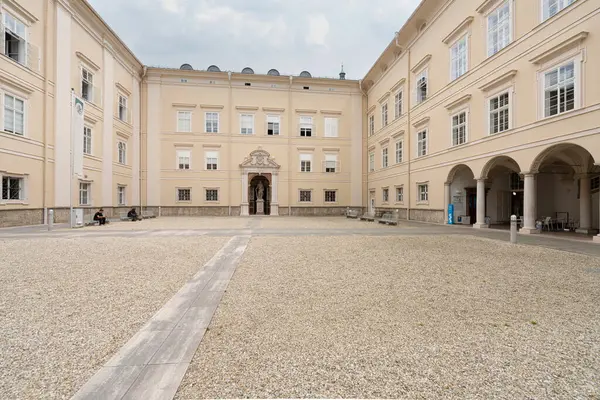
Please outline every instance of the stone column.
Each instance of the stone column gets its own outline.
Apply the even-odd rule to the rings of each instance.
[[[524,176],[524,225],[519,232],[528,234],[539,233],[535,226],[536,216],[537,195],[536,190],[535,175],[531,173],[526,173]]]
[[[242,173],[242,177],[241,181],[242,185],[242,199],[240,215],[243,216],[249,216],[248,192],[248,173],[244,171]]]
[[[449,224],[449,216],[448,207],[450,203],[451,199],[451,183],[447,182],[445,183],[444,184],[444,210],[445,220],[444,224]]]
[[[485,207],[486,203],[485,198],[485,179],[477,179],[477,210],[476,223],[472,226],[479,229],[483,228],[490,228],[485,222]]]
[[[596,243],[600,244],[600,234],[599,234],[593,238],[593,241]],[[600,218],[600,211],[599,213],[599,220]],[[599,222],[599,226],[600,228],[600,224]]]
[[[590,186],[590,179],[589,175],[585,174],[580,176],[580,194],[579,198],[580,214],[580,227],[575,231],[578,233],[588,234],[595,233],[592,229],[591,197]]]
[[[272,187],[271,194],[272,192],[271,207],[271,216],[278,216],[278,205],[279,207],[278,200],[278,172],[273,172],[272,175]]]

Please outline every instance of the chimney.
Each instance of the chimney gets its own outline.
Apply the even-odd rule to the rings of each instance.
[[[340,79],[339,77],[340,80],[345,80],[346,74],[344,71],[343,65],[342,63],[341,70],[341,71],[339,75]]]

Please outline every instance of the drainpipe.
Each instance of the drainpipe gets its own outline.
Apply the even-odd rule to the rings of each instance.
[[[233,162],[232,161],[232,135],[233,133],[232,128],[233,116],[232,93],[232,72],[228,70],[229,94],[229,103],[230,107],[229,124],[230,135],[228,135],[229,141],[228,151],[229,153],[229,163]],[[228,180],[229,184],[228,193],[228,215],[231,216],[232,214],[232,196],[231,198],[232,189],[231,185],[232,181],[231,172],[231,168],[228,168]],[[240,205],[240,215],[241,213],[241,203]]]
[[[43,48],[43,64],[44,86],[43,117],[43,141],[44,145],[43,150],[43,175],[42,192],[43,196],[42,200],[43,214],[43,223],[48,224],[47,190],[48,156],[48,137],[47,133],[48,129],[48,95],[49,89],[48,66],[48,49],[50,45],[49,43],[50,39],[48,35],[48,27],[49,9],[48,2],[45,0],[43,9],[44,21],[44,34],[45,42]]]
[[[407,151],[408,157],[407,156],[408,166],[408,182],[407,193],[408,197],[407,216],[406,220],[410,220],[411,198],[411,159],[412,155],[411,138],[411,102],[412,96],[410,95],[411,91],[411,72],[410,68],[411,64],[411,52],[410,47],[407,51],[407,67],[407,85],[409,96],[407,96],[407,134],[406,138],[408,153]]]
[[[365,113],[368,108],[368,96],[364,91],[362,87],[362,78],[359,82],[359,89],[363,97],[363,113],[366,117],[367,129],[367,139],[365,143],[367,149],[368,149],[368,115]],[[367,153],[366,162],[366,189],[365,187],[366,193],[365,192],[366,208],[368,212],[369,207],[369,171],[368,150],[367,150],[366,155]],[[364,101],[365,97],[367,102],[365,110]],[[364,123],[362,128],[363,134],[365,133],[364,128]],[[363,166],[364,168],[364,163]]]
[[[140,97],[139,100],[139,121],[140,119],[139,127],[139,131],[138,135],[139,141],[138,145],[139,147],[139,157],[138,161],[139,165],[138,188],[140,207],[140,213],[143,209],[142,179],[143,175],[142,169],[143,165],[142,160],[143,156],[142,149],[142,119],[144,103],[142,100],[143,96],[142,95],[143,83],[146,78],[147,74],[147,66],[143,66],[142,74],[140,78],[139,87],[138,93]]]
[[[291,175],[292,171],[291,150],[291,139],[294,132],[294,113],[292,107],[293,104],[292,99],[292,92],[293,78],[291,75],[289,78],[289,112],[288,125],[289,129],[288,138],[288,198],[288,216],[292,216],[292,207],[291,205],[293,197],[292,196],[292,188],[291,181],[292,183]]]

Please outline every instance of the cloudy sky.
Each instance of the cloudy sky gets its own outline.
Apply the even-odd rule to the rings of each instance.
[[[88,0],[91,4],[145,64],[154,66],[177,67],[188,62],[198,69],[205,69],[213,63],[222,69],[238,71],[249,65],[258,73],[264,73],[271,68],[276,68],[283,74],[296,74],[306,69],[316,76],[337,76],[343,61],[349,79],[361,79],[421,0]]]

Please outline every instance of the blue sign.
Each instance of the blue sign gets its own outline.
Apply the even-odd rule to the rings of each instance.
[[[453,219],[454,221],[454,206],[453,204],[449,204],[448,207],[448,224],[450,225],[454,224]]]

